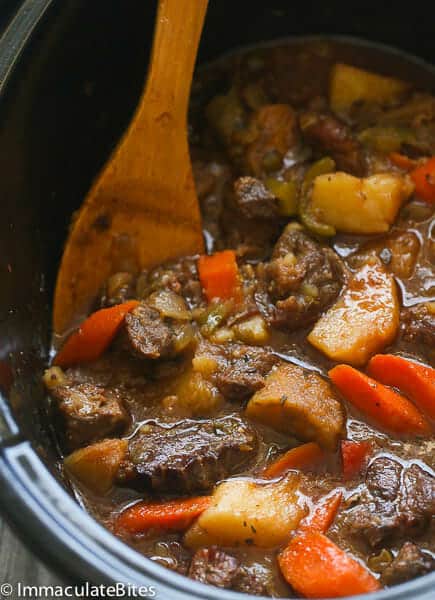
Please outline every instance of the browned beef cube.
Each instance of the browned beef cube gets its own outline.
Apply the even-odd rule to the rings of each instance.
[[[130,349],[135,356],[140,358],[155,359],[167,357],[173,353],[173,334],[170,327],[162,318],[158,310],[149,306],[145,303],[142,303],[125,316],[125,329]]]
[[[253,177],[241,177],[234,182],[234,201],[238,210],[244,218],[253,219],[258,218],[265,219],[276,218],[280,216],[279,209],[279,204],[277,199],[266,187],[262,181]]]
[[[234,344],[227,347],[222,360],[218,362],[218,369],[214,377],[216,385],[221,393],[230,400],[235,401],[243,401],[247,399],[264,386],[264,377],[276,363],[277,359],[269,350],[259,347],[252,347]]]
[[[435,513],[435,479],[432,474],[415,464],[405,468],[398,462],[386,457],[380,457],[371,464],[367,472],[366,480],[367,492],[362,498],[363,502],[348,512],[347,519],[348,525],[354,536],[364,538],[370,546],[375,547],[382,542],[403,537],[417,536],[424,532]]]
[[[422,575],[432,572],[435,568],[435,559],[429,554],[421,550],[413,542],[405,542],[398,554],[394,559],[384,570],[382,574],[382,582],[386,585],[395,585],[415,578]]]
[[[327,309],[337,297],[341,290],[344,279],[344,267],[342,261],[332,249],[315,241],[298,226],[292,223],[285,228],[274,249],[271,260],[265,267],[264,271],[265,297],[262,297],[262,304],[269,320],[277,327],[288,330],[292,330],[308,325],[317,319],[323,311]]]
[[[208,548],[203,548],[197,551],[193,556],[188,575],[195,580],[215,586],[223,588],[230,588],[239,569],[239,561],[234,557],[215,546]]]
[[[347,125],[331,114],[314,111],[305,111],[300,117],[300,126],[304,137],[311,144],[323,155],[330,155],[336,162],[338,169],[345,171],[358,176],[362,176],[366,174],[367,168],[366,161],[361,144],[355,139]]]
[[[128,422],[128,416],[120,401],[116,398],[110,396],[102,387],[90,383],[72,384],[56,386],[50,393],[59,401],[58,408],[65,422],[65,435],[67,443],[69,449],[74,449],[84,445],[104,438],[124,428]]]
[[[194,490],[208,490],[216,482],[245,466],[256,453],[257,441],[255,430],[245,421],[239,417],[230,415],[216,419],[196,420],[187,419],[170,423],[160,423],[156,420],[151,420],[145,423],[129,442],[129,457],[120,478],[129,481],[133,481],[157,491],[174,491],[178,493],[190,492]]]

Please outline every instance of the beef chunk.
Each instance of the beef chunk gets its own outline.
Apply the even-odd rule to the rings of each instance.
[[[197,551],[193,556],[188,575],[195,580],[215,586],[223,588],[231,588],[233,581],[239,570],[240,563],[237,558],[232,556],[215,546],[208,548],[203,548]]]
[[[169,290],[161,290],[148,297],[147,302],[143,302],[132,311],[126,315],[124,332],[123,336],[124,340],[123,345],[137,358],[150,359],[171,358],[188,348],[194,342],[194,332],[189,321],[190,316],[183,298]]]
[[[215,482],[226,477],[247,463],[255,453],[257,444],[255,430],[239,417],[233,416],[226,416],[218,419],[202,420],[192,420],[188,419],[171,423],[160,423],[154,420],[146,422],[129,442],[129,459],[120,474],[122,480],[136,479],[156,491],[175,491],[179,493],[210,489]]]
[[[433,302],[420,304],[412,307],[403,309],[401,313],[401,318],[402,334],[405,339],[412,342],[419,342],[425,344],[429,348],[435,347],[435,305]]]
[[[365,175],[367,170],[366,162],[361,145],[356,141],[347,125],[331,114],[314,111],[306,111],[300,115],[300,125],[303,135],[308,142],[319,149],[320,153],[330,155],[336,162],[338,169],[359,176]]]
[[[125,316],[125,329],[127,337],[132,353],[139,358],[155,359],[167,357],[172,355],[173,335],[169,326],[161,317],[159,312],[145,303],[142,303]]]
[[[385,540],[421,534],[428,525],[435,512],[435,477],[416,464],[404,468],[399,462],[386,457],[382,457],[375,460],[368,469],[366,479],[367,494],[362,498],[363,502],[349,512],[347,519],[353,534],[366,540],[370,546],[375,547]]]
[[[400,477],[402,470],[402,465],[398,462],[385,457],[381,457],[374,461],[367,472],[366,479],[366,486],[373,496],[386,501],[392,501],[398,496],[400,485]]]
[[[137,292],[139,298],[146,298],[153,292],[161,290],[169,290],[181,295],[187,302],[189,306],[198,305],[202,299],[202,289],[199,280],[197,269],[197,259],[190,257],[185,257],[175,261],[171,261],[158,266],[150,271],[149,273],[145,272],[139,276],[137,284]]]
[[[58,408],[65,422],[65,435],[68,448],[71,450],[101,439],[125,427],[128,421],[128,416],[120,401],[105,391],[103,387],[88,383],[69,383],[51,388],[51,395],[58,400]]]
[[[241,177],[234,182],[234,201],[238,210],[242,216],[249,219],[258,218],[263,218],[267,219],[279,217],[279,206],[277,198],[268,190],[263,182],[253,177]]]
[[[272,259],[264,268],[264,272],[258,274],[263,275],[266,285],[267,293],[272,300],[273,304],[262,298],[260,294],[257,298],[272,325],[288,330],[292,330],[308,325],[317,319],[321,313],[329,307],[337,297],[342,287],[344,279],[344,267],[342,261],[333,250],[316,242],[311,238],[297,225],[290,223],[285,229],[274,248]]]
[[[273,584],[271,581],[271,572],[257,564],[252,566],[241,566],[233,582],[233,589],[236,591],[249,594],[252,596],[270,596],[273,589]]]
[[[413,542],[405,542],[398,554],[394,559],[384,570],[382,574],[382,581],[384,585],[395,585],[429,573],[435,570],[435,559],[429,554],[421,550]]]
[[[277,362],[277,358],[268,350],[264,348],[233,344],[226,347],[220,361],[218,357],[218,369],[214,376],[215,383],[221,393],[228,399],[234,401],[242,401],[247,399],[258,390],[264,386],[264,377]]]
[[[247,565],[241,564],[240,560],[216,546],[210,546],[212,547],[199,549],[193,556],[189,572],[189,576],[195,580],[222,588],[232,589],[252,595],[269,595],[271,588],[271,574],[269,569],[259,564]]]

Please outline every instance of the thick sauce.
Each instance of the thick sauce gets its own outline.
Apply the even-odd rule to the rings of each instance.
[[[97,307],[113,306],[131,299],[144,300],[147,306],[140,318],[130,316],[106,352],[98,360],[49,373],[46,378],[59,419],[57,429],[66,454],[106,438],[128,440],[130,454],[104,493],[80,481],[80,471],[66,470],[80,503],[101,522],[144,555],[170,568],[207,582],[255,594],[283,597],[296,594],[281,575],[276,557],[285,544],[260,547],[254,535],[250,542],[217,546],[229,556],[221,578],[204,575],[203,564],[190,565],[196,549],[186,543],[185,533],[153,529],[133,534],[118,528],[118,515],[139,500],[153,501],[211,493],[219,476],[195,492],[185,461],[181,484],[168,483],[166,471],[148,477],[140,456],[158,463],[161,458],[147,448],[149,436],[165,450],[198,421],[207,420],[226,428],[219,419],[241,418],[237,434],[247,441],[254,430],[255,448],[247,461],[233,450],[216,450],[218,458],[218,475],[257,478],[285,450],[313,440],[326,447],[323,461],[306,469],[299,479],[296,502],[305,515],[328,493],[341,489],[344,498],[327,536],[361,563],[386,586],[429,572],[434,566],[435,538],[433,533],[435,446],[434,435],[398,435],[371,421],[333,388],[344,418],[339,439],[369,444],[369,457],[362,470],[344,480],[340,442],[322,421],[338,422],[328,406],[320,424],[314,426],[304,408],[296,407],[288,429],[270,425],[270,416],[253,420],[245,407],[252,396],[267,388],[268,376],[286,364],[295,365],[298,372],[327,383],[329,368],[346,361],[362,371],[371,355],[390,352],[435,367],[435,234],[434,205],[417,197],[407,172],[391,159],[392,151],[408,157],[416,167],[435,154],[435,97],[406,88],[391,100],[356,102],[338,118],[329,105],[331,69],[340,62],[363,67],[377,66],[390,76],[412,77],[413,66],[392,72],[388,56],[323,41],[310,41],[250,50],[230,57],[202,71],[196,79],[191,106],[191,149],[208,253],[234,248],[242,287],[238,301],[208,302],[198,279],[197,256],[141,274],[120,273],[109,279]],[[387,172],[400,181],[403,198],[391,225],[379,233],[327,232],[318,214],[301,211],[301,205],[313,192],[313,180],[340,171],[361,179]],[[340,297],[350,312],[349,339],[360,309],[367,318],[367,346],[343,356],[343,344],[336,355],[306,337]],[[413,558],[400,567],[393,560],[409,541]],[[166,319],[159,330],[146,330],[158,313]],[[398,486],[397,497],[386,500],[382,486]],[[168,290],[184,301],[174,308],[174,297],[163,296]],[[402,489],[406,480],[414,480],[413,489]],[[418,560],[425,562],[420,570],[409,567]],[[227,431],[224,444],[234,437],[233,429]],[[365,217],[361,212],[356,219],[359,228]],[[365,297],[379,285],[379,294]]]

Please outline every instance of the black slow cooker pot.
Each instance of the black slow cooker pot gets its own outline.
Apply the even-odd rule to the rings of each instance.
[[[60,255],[72,211],[78,207],[93,178],[131,117],[144,80],[156,8],[153,0],[25,0],[0,42],[0,489],[1,511],[33,551],[73,580],[100,583],[126,582],[156,587],[157,597],[167,600],[202,598],[228,600],[244,596],[199,584],[161,567],[128,548],[86,514],[71,497],[56,466],[56,446],[44,408],[40,374],[49,357],[51,293]],[[427,3],[362,3],[308,0],[298,3],[285,0],[211,0],[198,60],[206,62],[237,46],[293,35],[324,34],[355,36],[396,47],[435,63],[434,6]],[[372,596],[378,599],[429,600],[435,598],[435,573]]]

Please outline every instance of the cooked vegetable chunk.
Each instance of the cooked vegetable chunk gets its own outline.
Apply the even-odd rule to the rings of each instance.
[[[282,432],[290,434],[307,441],[314,441],[326,448],[335,448],[343,427],[344,417],[341,405],[328,383],[317,374],[305,371],[299,366],[283,363],[266,378],[265,386],[252,397],[247,406],[246,412],[249,417]]]
[[[126,439],[109,439],[78,450],[66,457],[64,461],[64,465],[67,471],[76,479],[82,483],[92,491],[98,494],[103,494],[109,491],[113,484],[120,465],[126,454],[128,444]]]
[[[289,450],[266,468],[262,473],[262,477],[268,479],[279,477],[290,470],[309,470],[313,468],[325,458],[325,454],[319,445],[313,442],[310,442],[296,447]]]
[[[231,250],[226,250],[210,256],[202,255],[198,261],[198,269],[200,281],[206,297],[208,301],[218,298],[222,300],[236,297],[239,281],[239,276],[235,252]]]
[[[381,585],[369,571],[353,558],[337,546],[320,532],[297,534],[279,557],[279,564],[284,577],[295,591],[308,598],[316,598],[339,597],[368,593],[381,589]]]
[[[372,103],[387,104],[397,99],[402,94],[410,88],[409,84],[398,79],[384,76],[377,74],[349,65],[338,63],[332,68],[330,83],[330,106],[336,112],[342,112],[350,109],[355,102],[365,102]]]
[[[329,371],[330,378],[347,400],[372,421],[377,425],[387,430],[400,435],[430,435],[431,431],[430,425],[416,407],[407,399],[390,388],[381,384],[348,365],[338,365]]]
[[[305,513],[305,509],[298,503],[297,490],[300,477],[295,473],[291,473],[286,478],[270,483],[255,482],[249,479],[231,479],[219,485],[213,494],[211,505],[185,535],[185,544],[193,548],[215,544],[224,546],[253,545],[266,548],[278,545],[286,541]]]
[[[309,342],[331,359],[356,365],[364,365],[371,356],[379,351],[393,340],[398,330],[399,324],[399,306],[395,282],[378,261],[374,260],[367,263],[354,274],[341,297],[337,301],[316,324],[308,337]]]
[[[400,175],[391,173],[380,173],[361,179],[343,172],[318,176],[314,181],[310,204],[311,210],[315,213],[319,220],[332,226],[338,231],[350,233],[360,233],[365,234],[386,232],[394,221],[401,206],[409,197],[413,190],[413,186],[409,179]]]
[[[144,502],[140,502],[128,508],[120,514],[116,522],[117,529],[124,529],[131,533],[139,533],[144,532],[150,529],[159,529],[181,531],[187,529],[194,519],[210,505],[210,496],[200,496],[186,499],[150,503]]]

